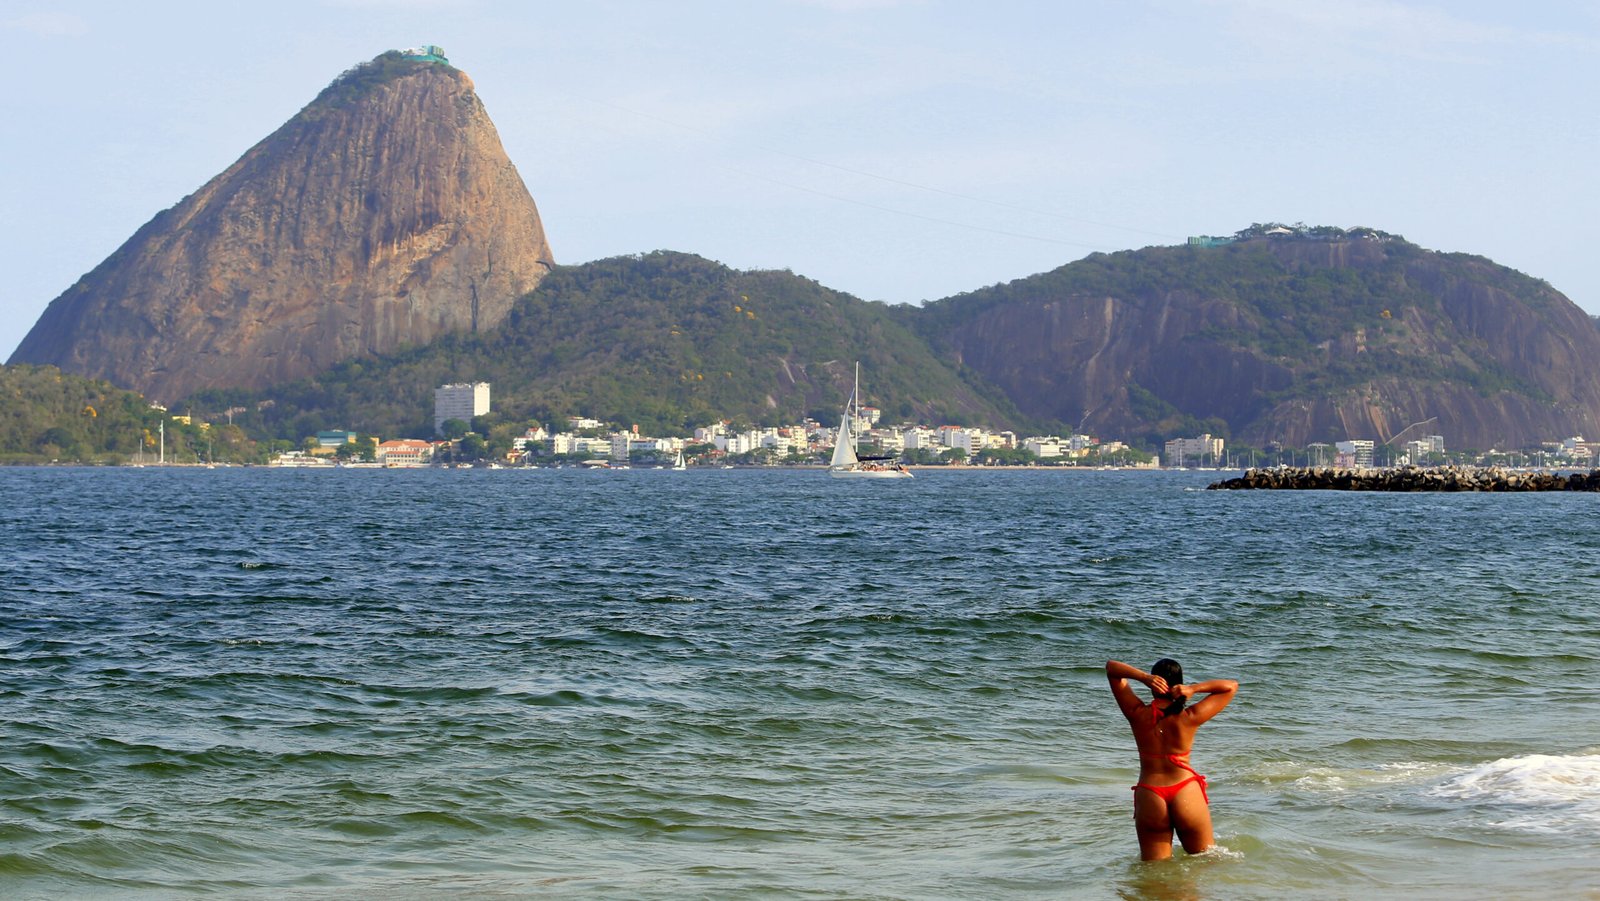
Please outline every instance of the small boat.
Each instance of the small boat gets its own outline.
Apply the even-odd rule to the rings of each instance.
[[[686,460],[681,449],[677,452],[676,457],[671,469],[675,471],[683,471],[687,469]]]
[[[910,479],[914,476],[892,456],[877,457],[871,456],[863,458],[857,453],[857,438],[855,426],[859,407],[859,363],[857,363],[852,393],[844,411],[829,468],[829,475],[834,478]]]

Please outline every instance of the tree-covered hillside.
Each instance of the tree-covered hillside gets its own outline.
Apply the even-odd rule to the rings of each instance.
[[[1412,423],[1428,422],[1454,444],[1484,448],[1557,438],[1594,420],[1600,343],[1578,308],[1547,284],[1477,256],[1433,252],[1376,230],[1258,226],[1212,245],[1161,247],[1092,256],[1048,272],[897,313],[937,348],[1001,387],[1024,414],[1043,419],[1083,420],[1091,430],[1153,442],[1202,429],[1255,443],[1391,438]]]
[[[880,406],[886,419],[996,426],[1013,425],[1019,418],[1002,397],[942,362],[882,304],[865,302],[785,271],[740,272],[693,255],[662,251],[557,269],[517,304],[499,328],[477,336],[453,334],[424,347],[344,364],[316,378],[260,393],[212,392],[193,399],[202,407],[246,406],[252,411],[244,420],[265,434],[291,439],[325,428],[349,428],[385,436],[430,434],[433,390],[440,383],[490,381],[495,411],[502,418],[551,422],[570,415],[590,416],[660,434],[682,434],[725,417],[755,425],[834,420],[849,394],[854,362],[862,362],[864,403]]]
[[[264,452],[237,427],[219,425],[207,427],[172,419],[171,414],[150,407],[142,395],[119,389],[106,382],[62,373],[55,366],[0,365],[0,463],[125,463],[143,457],[155,461],[164,423],[166,459],[171,462],[197,462],[204,459],[245,462],[258,461]]]

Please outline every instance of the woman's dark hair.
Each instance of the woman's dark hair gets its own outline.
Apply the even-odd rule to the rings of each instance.
[[[1152,666],[1150,672],[1152,676],[1161,677],[1171,687],[1182,684],[1183,674],[1181,665],[1175,660],[1168,658],[1162,658]],[[1178,714],[1185,707],[1185,699],[1178,697],[1173,699],[1173,703],[1164,710],[1162,717]]]

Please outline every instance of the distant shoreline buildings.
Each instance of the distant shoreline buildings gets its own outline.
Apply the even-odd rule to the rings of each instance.
[[[1291,466],[1302,457],[1305,465],[1357,470],[1412,465],[1460,464],[1464,454],[1447,455],[1443,436],[1431,435],[1399,445],[1365,439],[1311,444],[1302,449],[1269,445],[1265,451],[1247,448],[1229,456],[1224,438],[1208,434],[1165,441],[1162,456],[1145,454],[1119,441],[1105,441],[1087,434],[1020,436],[1013,432],[949,425],[882,425],[880,410],[864,406],[853,426],[863,445],[912,465],[963,464],[1158,469],[1222,469],[1256,465],[1257,456]],[[819,464],[837,440],[837,430],[808,419],[801,423],[739,430],[728,420],[695,429],[692,437],[654,437],[640,433],[638,425],[622,428],[595,418],[570,415],[559,432],[533,423],[519,435],[504,432],[505,422],[494,426],[493,442],[470,430],[463,440],[470,446],[463,458],[459,435],[435,440],[365,438],[372,446],[365,465],[413,467],[482,460],[495,466],[588,461],[596,465],[658,464],[682,454],[703,463]],[[433,429],[441,437],[446,421],[458,420],[469,425],[492,411],[490,382],[440,384],[435,390]],[[1538,453],[1489,451],[1477,458],[1510,466],[1513,455],[1525,465],[1586,466],[1600,457],[1600,444],[1575,436],[1560,442],[1547,442]],[[354,432],[329,429],[308,440],[311,450],[285,453],[278,465],[333,465],[334,450],[357,443]]]

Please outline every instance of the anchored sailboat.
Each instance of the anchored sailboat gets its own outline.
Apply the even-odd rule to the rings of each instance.
[[[859,363],[857,363],[852,393],[843,414],[829,468],[830,476],[836,478],[912,478],[912,472],[893,462],[894,457],[860,457],[857,448],[856,424],[859,407]]]

